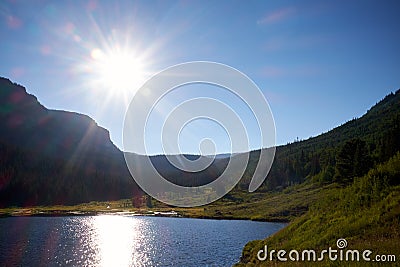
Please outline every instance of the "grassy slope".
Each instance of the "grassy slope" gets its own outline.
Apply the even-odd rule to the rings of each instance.
[[[305,184],[301,186],[294,186],[286,189],[280,192],[276,192],[256,194],[251,194],[243,192],[232,192],[232,200],[225,198],[210,205],[206,206],[204,215],[213,217],[260,220],[265,221],[289,221],[305,213],[309,207],[316,199],[319,193],[327,190],[333,186],[320,187],[309,184]]]
[[[326,191],[336,186],[319,187],[312,185],[304,185],[300,186],[294,186],[286,189],[281,192],[251,194],[241,191],[233,191],[228,198],[224,198],[212,204],[206,206],[189,208],[183,208],[171,207],[157,201],[153,201],[153,208],[148,208],[143,205],[140,209],[135,208],[130,205],[131,201],[128,199],[116,201],[104,202],[93,202],[70,206],[62,206],[58,205],[54,206],[16,207],[12,207],[0,209],[0,216],[37,215],[39,214],[60,215],[73,212],[96,213],[117,212],[126,211],[145,212],[150,210],[157,211],[165,211],[174,210],[184,217],[201,218],[228,219],[247,219],[269,221],[282,221],[287,222],[305,213],[310,205],[315,201],[319,193]],[[128,206],[124,207],[125,202]]]
[[[348,242],[348,249],[368,249],[373,251],[373,255],[380,254],[396,254],[397,262],[389,266],[400,266],[400,186],[396,185],[400,178],[400,154],[398,154],[387,162],[370,171],[367,175],[354,181],[352,185],[345,188],[332,187],[326,190],[321,190],[314,195],[315,200],[308,212],[293,221],[290,225],[274,235],[264,240],[251,241],[244,248],[241,261],[237,266],[293,266],[293,262],[282,263],[276,261],[272,262],[268,261],[262,262],[258,261],[256,257],[258,251],[266,245],[271,249],[284,249],[288,251],[292,249],[300,250],[309,249],[321,250],[329,247],[336,248],[336,239],[345,238]],[[325,262],[316,264],[330,266],[333,262]],[[350,264],[356,266],[365,266],[365,262]],[[307,266],[311,264],[307,262]]]

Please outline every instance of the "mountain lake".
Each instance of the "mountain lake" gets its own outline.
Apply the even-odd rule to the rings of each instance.
[[[283,228],[287,224],[238,220],[221,220],[159,217],[104,215],[97,216],[41,217],[14,217],[0,218],[0,266],[7,266],[230,266],[239,261],[243,247],[249,241],[256,239],[263,239]]]

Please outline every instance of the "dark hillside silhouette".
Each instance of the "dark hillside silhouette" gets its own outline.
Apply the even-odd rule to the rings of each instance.
[[[100,127],[88,116],[71,112],[48,110],[39,103],[35,97],[27,93],[24,87],[12,83],[8,79],[0,78],[0,206],[19,205],[17,206],[52,204],[71,204],[95,200],[106,200],[126,198],[130,198],[135,192],[139,192],[137,185],[132,180],[125,164],[122,152],[111,142],[108,131]]]

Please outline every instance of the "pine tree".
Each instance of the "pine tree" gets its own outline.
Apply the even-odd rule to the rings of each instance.
[[[339,152],[336,157],[336,161],[335,172],[334,180],[342,184],[347,184],[352,181],[354,177],[358,177],[364,175],[368,171],[370,162],[371,162],[367,147],[365,141],[358,139],[353,139],[346,142]]]

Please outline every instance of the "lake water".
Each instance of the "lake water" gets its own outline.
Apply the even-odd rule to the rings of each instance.
[[[148,217],[105,215],[100,216],[70,217],[12,217],[0,219],[0,266],[137,266],[230,266],[239,260],[243,246],[250,240],[265,238],[282,228],[286,224],[235,220],[210,220],[183,218]]]

